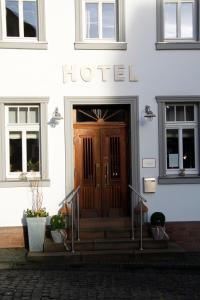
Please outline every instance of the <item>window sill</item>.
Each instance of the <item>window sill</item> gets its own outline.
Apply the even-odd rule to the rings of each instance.
[[[5,181],[0,181],[0,188],[7,188],[24,187],[30,187],[30,182],[26,181],[12,180],[7,180]],[[50,185],[50,180],[46,179],[47,180],[41,180],[40,182],[40,186],[43,187],[49,187]]]
[[[196,175],[187,175],[185,176],[163,176],[158,177],[158,184],[200,184],[200,176]]]
[[[75,42],[74,45],[76,50],[127,50],[127,43],[125,42],[101,42],[97,43],[89,42]]]
[[[40,50],[44,50],[48,49],[48,43],[46,42],[18,42],[4,41],[0,41],[0,48],[3,49],[23,49]]]
[[[156,45],[156,50],[199,50],[200,48],[200,42],[157,42]]]

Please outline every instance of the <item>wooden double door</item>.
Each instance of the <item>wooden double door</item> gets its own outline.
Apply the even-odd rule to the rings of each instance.
[[[126,124],[111,124],[103,123],[85,124],[74,124],[74,139],[75,161],[75,186],[80,185],[81,189],[80,196],[80,209],[81,217],[96,217],[123,216],[127,215],[128,190],[127,167],[127,131]]]

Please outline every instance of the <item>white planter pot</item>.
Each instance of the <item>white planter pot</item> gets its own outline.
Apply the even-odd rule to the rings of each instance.
[[[26,218],[27,222],[28,231],[29,249],[29,251],[34,252],[43,252],[44,240],[45,236],[46,222],[46,217],[29,217],[31,218]]]
[[[154,240],[168,240],[169,238],[169,237],[165,230],[165,227],[159,226],[155,226],[157,227],[153,227],[151,228],[152,232],[152,233]]]
[[[52,238],[55,243],[63,243],[63,238],[60,232],[60,230],[54,230],[50,232],[52,233],[51,234]]]

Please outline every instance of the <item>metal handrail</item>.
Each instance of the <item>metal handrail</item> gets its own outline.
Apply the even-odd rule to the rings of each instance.
[[[147,201],[133,186],[129,185],[129,188],[139,197],[140,209],[140,249],[142,252],[143,248],[143,221],[142,204]],[[132,236],[132,240],[134,240],[134,210],[135,204],[134,197],[132,197],[131,202],[131,226]]]
[[[80,241],[80,208],[79,199],[80,189],[80,185],[75,189],[74,189],[67,195],[63,201],[64,203],[71,204],[71,222],[72,226],[71,231],[71,252],[74,253],[75,253],[74,244],[74,239],[75,241],[74,234],[74,229],[75,221],[77,221],[77,235],[77,240]],[[70,200],[68,200],[70,196],[72,196]],[[77,220],[76,219],[76,211],[77,213]]]

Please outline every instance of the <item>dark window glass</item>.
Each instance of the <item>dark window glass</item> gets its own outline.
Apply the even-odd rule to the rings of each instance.
[[[186,121],[194,121],[194,106],[186,106]]]
[[[84,180],[88,180],[92,181],[93,179],[93,167],[94,163],[93,158],[93,138],[83,138],[83,172]]]
[[[179,167],[179,149],[178,144],[179,146],[178,137],[178,130],[176,129],[167,129],[166,136],[167,134],[167,168],[170,169],[178,169]]]
[[[39,133],[37,132],[27,132],[26,134],[27,152],[27,170],[28,172],[33,171],[39,171]]]
[[[23,9],[24,27],[24,37],[36,37],[37,35],[37,2],[35,1],[24,1],[23,4]]]
[[[173,106],[166,106],[166,121],[175,121],[175,107]]]
[[[120,178],[120,138],[118,137],[110,137],[110,173],[112,179],[116,179]],[[106,170],[106,174],[108,171],[109,170]],[[107,166],[106,167],[107,169]]]
[[[19,14],[18,1],[14,0],[6,0],[6,22],[7,36],[10,37],[19,37]]]
[[[22,136],[21,132],[10,132],[9,135],[10,156],[10,172],[17,172],[22,171]]]
[[[185,120],[184,115],[184,106],[176,106],[176,121],[184,121]]]
[[[195,143],[194,134],[194,129],[183,129],[183,163],[183,167],[187,169],[188,168],[195,168],[195,151],[194,147]]]

